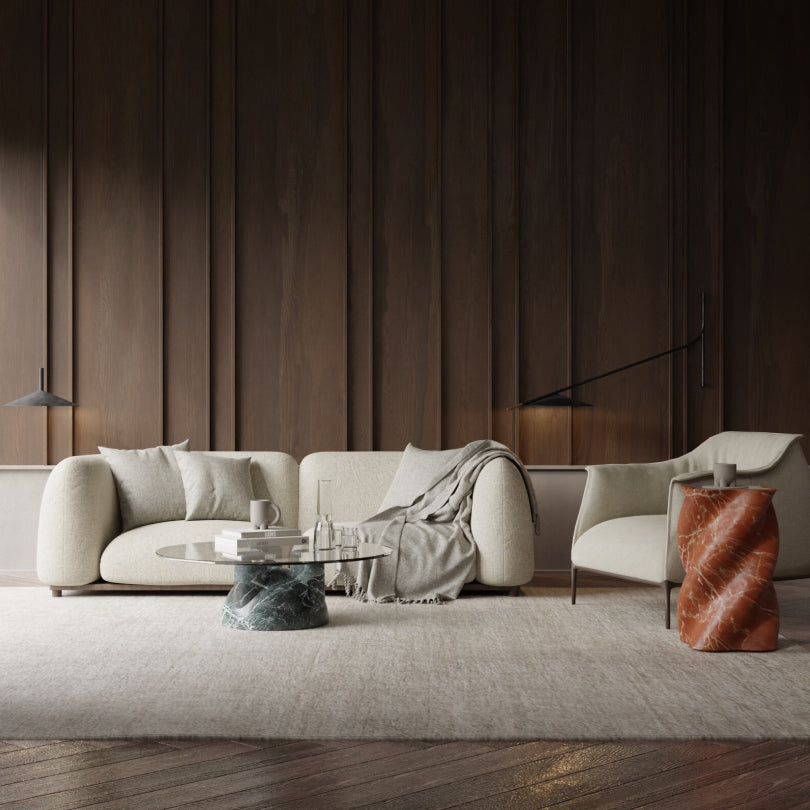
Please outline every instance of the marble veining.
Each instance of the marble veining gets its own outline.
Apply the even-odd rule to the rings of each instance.
[[[324,567],[320,562],[287,567],[264,565],[239,565],[234,567],[234,585],[227,597],[223,608],[222,625],[236,629],[257,630],[296,630],[313,628],[329,623],[324,586]]]
[[[678,600],[678,622],[680,638],[692,648],[707,651],[767,651],[776,649],[778,643],[779,615],[777,598],[772,579],[778,552],[778,525],[772,502],[775,490],[766,488],[738,489],[694,488],[682,484],[685,494],[677,528],[679,552],[686,572]]]

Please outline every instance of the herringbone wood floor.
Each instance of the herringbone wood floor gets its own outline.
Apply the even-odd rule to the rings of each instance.
[[[497,810],[531,808],[669,808],[685,810],[740,808],[810,808],[810,742],[777,742],[627,741],[598,743],[500,742],[372,742],[329,740],[310,741],[136,740],[9,740],[0,742],[0,807],[30,810],[85,807],[130,810],[170,808],[325,810],[367,808],[422,810],[463,807]],[[778,584],[783,634],[810,647],[810,580]],[[37,582],[30,574],[0,574],[0,586],[31,585]],[[538,575],[534,584],[566,586],[565,577]]]

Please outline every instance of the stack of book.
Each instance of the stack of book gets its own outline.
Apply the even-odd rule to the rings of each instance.
[[[254,561],[271,560],[289,555],[292,546],[305,541],[299,529],[276,526],[268,529],[254,529],[226,528],[214,537],[214,549],[226,558],[242,561]]]

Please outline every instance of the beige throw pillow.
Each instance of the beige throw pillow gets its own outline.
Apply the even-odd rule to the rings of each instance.
[[[211,455],[201,452],[177,452],[176,458],[181,473],[186,505],[185,520],[239,520],[248,521],[250,517],[250,502],[254,497],[250,468],[251,462],[250,457],[235,458]]]
[[[427,485],[433,483],[436,477],[459,452],[459,448],[440,451],[423,450],[409,443],[406,447],[394,478],[379,509],[382,512],[394,506],[409,507],[418,496],[422,494]]]
[[[186,510],[185,497],[182,479],[173,450],[188,451],[189,440],[176,445],[155,447],[146,449],[125,450],[103,447],[98,448],[109,464],[117,489],[122,522],[122,530],[127,531],[138,526],[172,520],[183,520]]]

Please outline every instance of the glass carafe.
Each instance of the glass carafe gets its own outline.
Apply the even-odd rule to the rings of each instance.
[[[332,481],[327,479],[318,480],[317,518],[314,533],[314,549],[322,551],[333,549],[333,543],[332,502]]]

